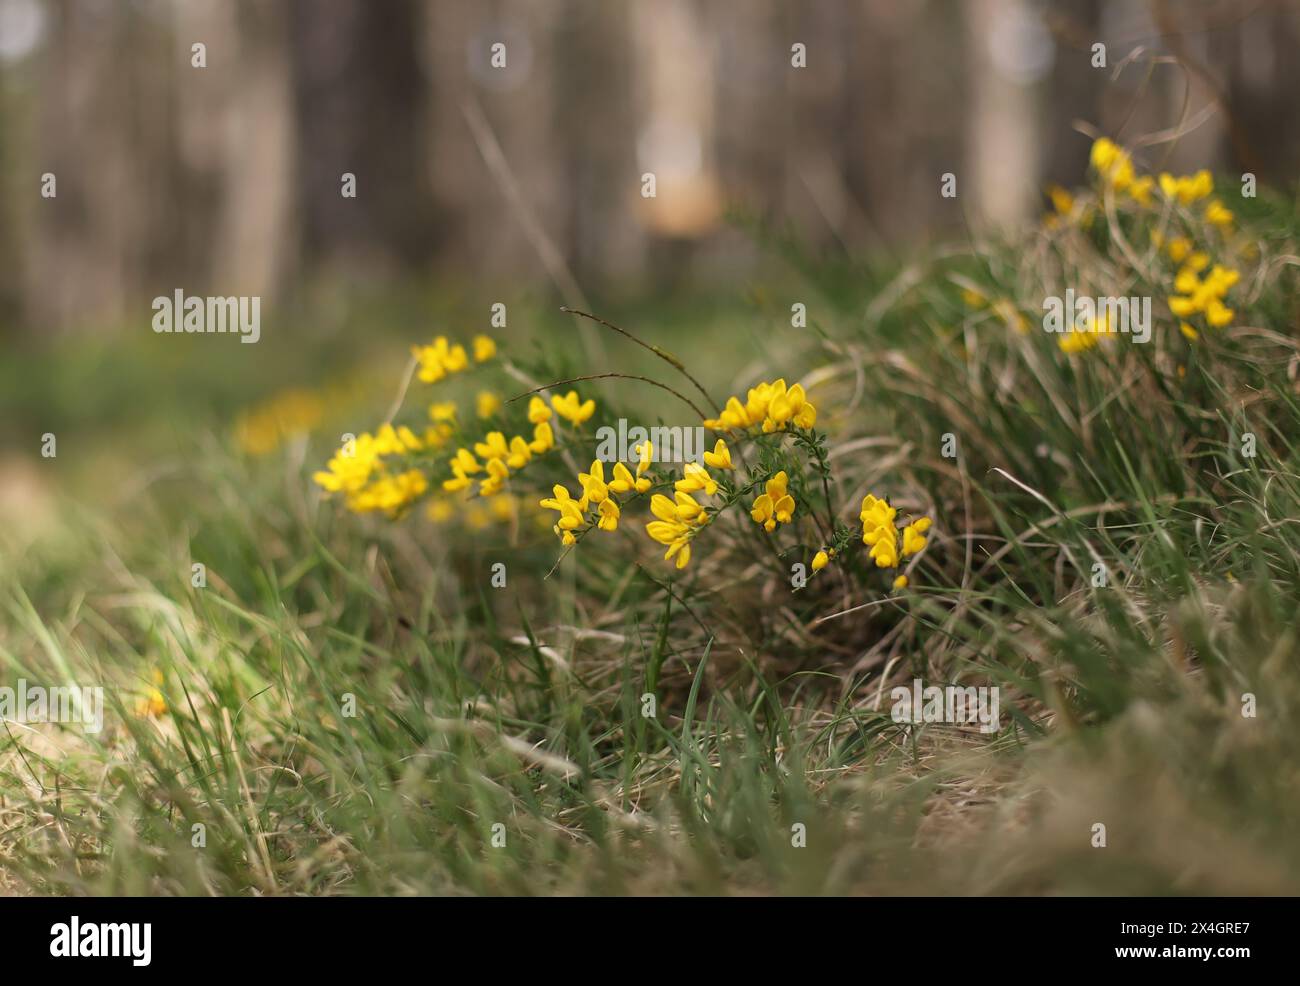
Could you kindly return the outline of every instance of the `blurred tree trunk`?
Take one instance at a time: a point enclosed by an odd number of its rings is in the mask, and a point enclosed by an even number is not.
[[[427,83],[419,60],[420,11],[414,0],[294,0],[290,8],[287,44],[292,55],[293,106],[298,152],[296,167],[297,205],[303,260],[308,266],[321,265],[337,276],[390,275],[421,270],[437,244],[437,231],[426,181],[425,138]],[[356,175],[356,199],[342,196],[342,175]]]

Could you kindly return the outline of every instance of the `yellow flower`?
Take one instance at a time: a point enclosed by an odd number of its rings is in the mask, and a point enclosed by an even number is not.
[[[1182,263],[1185,258],[1191,253],[1193,246],[1190,240],[1185,237],[1176,237],[1168,242],[1167,252],[1171,260],[1177,263]]]
[[[490,418],[500,410],[502,403],[499,397],[490,391],[479,391],[476,397],[476,414],[481,419]]]
[[[453,463],[452,468],[453,474],[453,478],[442,481],[442,487],[444,491],[454,492],[468,488],[473,482],[466,474],[465,470],[458,464]]]
[[[635,490],[638,494],[647,491],[652,485],[649,479],[635,477],[621,461],[613,465],[613,479],[607,484],[610,490],[617,493],[625,493]]]
[[[1205,210],[1205,218],[1207,222],[1225,228],[1233,222],[1234,214],[1224,206],[1220,200],[1216,199],[1208,204]]]
[[[272,399],[241,415],[234,429],[234,436],[241,449],[251,455],[260,456],[270,454],[285,441],[308,432],[318,425],[324,414],[325,402],[313,393],[298,389],[290,389],[282,392]]]
[[[1068,216],[1074,209],[1074,198],[1071,193],[1059,185],[1053,183],[1048,185],[1046,190],[1053,207],[1057,213],[1063,216]]]
[[[1208,302],[1205,310],[1207,323],[1212,327],[1221,328],[1229,324],[1234,317],[1235,312],[1227,307],[1217,298],[1211,298]]]
[[[819,550],[814,556],[811,563],[812,571],[816,572],[819,571],[827,565],[829,561],[829,556],[825,550]]]
[[[701,524],[707,522],[708,516],[704,509],[689,493],[679,491],[674,493],[674,508],[678,519],[691,524]]]
[[[930,519],[922,517],[906,525],[900,533],[894,525],[896,510],[885,501],[868,494],[863,501],[860,515],[863,525],[863,543],[871,548],[869,555],[879,568],[894,568],[898,566],[902,558],[910,557],[924,548],[928,540],[924,535],[931,525]]]
[[[611,496],[599,502],[598,511],[599,515],[598,526],[601,530],[614,531],[617,527],[617,523],[620,516],[620,510],[616,502]]]
[[[704,468],[697,463],[687,462],[683,468],[683,478],[675,482],[674,487],[677,491],[690,492],[702,491],[707,495],[712,496],[716,494],[719,485]]]
[[[1149,206],[1151,202],[1151,195],[1155,180],[1150,176],[1144,176],[1133,180],[1128,189],[1129,196],[1143,206]]]
[[[1129,153],[1107,138],[1102,137],[1094,143],[1091,153],[1091,163],[1100,176],[1117,192],[1124,192],[1134,180],[1134,173]]]
[[[479,334],[474,337],[472,341],[474,362],[482,363],[491,359],[496,355],[497,349],[495,341],[487,335]]]
[[[1190,341],[1194,341],[1198,339],[1199,334],[1195,328],[1183,320],[1179,325],[1180,332]]]
[[[553,529],[566,546],[575,542],[573,531],[584,526],[583,508],[580,501],[574,501],[566,487],[556,484],[553,488],[553,497],[539,501],[541,507],[558,511],[560,516]]]
[[[564,397],[553,396],[551,402],[556,413],[577,427],[591,418],[595,411],[595,402],[591,399],[581,402],[577,392],[571,390]]]
[[[394,518],[400,515],[407,506],[424,494],[428,487],[427,478],[418,470],[412,469],[396,475],[381,474],[367,487],[349,496],[347,502],[348,508],[358,513],[381,511]]]
[[[1200,288],[1201,283],[1196,273],[1188,267],[1184,267],[1177,274],[1174,284],[1174,290],[1180,294],[1191,295]]]
[[[908,586],[909,583],[908,576],[901,574],[894,579],[892,587],[896,591],[904,589]]]
[[[534,394],[530,400],[528,407],[528,418],[529,422],[536,425],[544,422],[548,422],[552,417],[552,413],[540,396]]]
[[[634,451],[638,456],[638,463],[636,471],[636,475],[639,480],[649,468],[653,460],[653,445],[648,439],[635,447]]]
[[[528,444],[531,451],[536,454],[541,454],[554,448],[554,436],[553,431],[549,423],[544,420],[536,424],[534,430],[534,439]]]
[[[795,509],[795,501],[787,490],[788,479],[787,474],[782,470],[769,479],[765,485],[765,491],[756,498],[751,509],[751,517],[769,533],[773,531],[778,523],[789,523]]]
[[[468,357],[463,345],[450,345],[445,336],[438,336],[431,345],[412,347],[412,353],[419,363],[418,377],[422,382],[431,383],[439,381],[449,374],[461,372],[468,366]]]
[[[494,495],[500,492],[508,476],[508,468],[500,458],[492,458],[487,461],[486,466],[487,477],[480,482],[479,495],[484,497]]]
[[[450,521],[457,511],[455,505],[451,500],[439,497],[430,501],[426,509],[426,515],[432,522],[440,524]]]
[[[509,449],[510,453],[506,459],[506,465],[513,470],[519,470],[530,461],[532,454],[530,444],[521,436],[515,436],[510,440]]]
[[[1181,318],[1195,313],[1199,309],[1192,297],[1172,296],[1168,298],[1168,302],[1171,312],[1176,316]]]
[[[504,460],[509,454],[509,448],[503,432],[495,431],[487,433],[485,442],[475,442],[474,447],[475,454],[486,460],[495,458]]]
[[[584,491],[583,500],[598,504],[608,497],[608,487],[604,480],[603,464],[599,459],[593,460],[589,473],[580,473],[578,479]]]
[[[678,493],[676,502],[661,494],[655,494],[651,501],[651,511],[658,519],[647,524],[646,531],[656,541],[667,546],[665,559],[676,557],[676,565],[678,569],[684,568],[689,561],[691,552],[689,542],[707,520],[707,516],[689,495]],[[696,515],[699,519],[693,524],[681,516],[683,510],[689,511],[692,505],[700,513]]]
[[[716,442],[713,451],[705,451],[703,457],[705,464],[716,469],[734,469],[728,446],[723,439],[719,438]]]
[[[902,554],[904,558],[912,556],[922,550],[927,543],[927,539],[924,535],[931,525],[930,519],[923,517],[905,526],[902,531]]]

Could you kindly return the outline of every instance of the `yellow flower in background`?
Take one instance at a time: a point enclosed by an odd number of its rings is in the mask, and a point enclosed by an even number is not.
[[[1229,309],[1217,298],[1212,298],[1207,303],[1205,311],[1207,323],[1212,327],[1221,328],[1231,323],[1235,314],[1234,310]]]
[[[1191,341],[1195,341],[1199,338],[1199,334],[1195,328],[1185,321],[1179,322],[1179,328],[1182,335]]]
[[[1216,199],[1208,204],[1205,210],[1205,221],[1217,226],[1224,227],[1231,225],[1235,215],[1224,206],[1220,200]]]
[[[418,380],[427,383],[438,382],[447,376],[464,370],[469,366],[468,356],[463,346],[450,344],[445,336],[438,336],[431,345],[415,346],[411,350],[418,363]]]
[[[509,454],[506,458],[506,465],[513,470],[521,469],[531,460],[532,454],[529,443],[521,436],[515,436],[510,439]]]
[[[137,718],[160,717],[167,713],[168,709],[165,698],[160,687],[165,680],[161,670],[155,669],[151,673],[151,683],[146,689],[143,697],[136,703],[134,711]]]
[[[1074,196],[1062,186],[1052,183],[1046,187],[1046,192],[1055,211],[1061,216],[1069,216],[1074,208]],[[970,307],[977,307],[975,304]],[[979,297],[982,302],[982,296]]]
[[[487,335],[479,334],[472,339],[473,356],[475,363],[482,363],[490,360],[497,354],[497,347],[495,341]]]
[[[703,456],[705,464],[712,468],[730,470],[734,468],[729,449],[724,440],[720,438],[716,441],[713,451],[704,451]]]
[[[595,411],[595,403],[592,398],[582,403],[577,392],[572,390],[562,397],[558,396],[552,396],[551,403],[555,413],[575,426],[579,426],[592,417]]]
[[[1162,173],[1158,176],[1159,186],[1166,199],[1175,200],[1184,206],[1188,206],[1213,193],[1213,178],[1207,170],[1202,170],[1191,176],[1174,176],[1168,173]]]
[[[426,509],[426,514],[429,520],[438,524],[449,522],[456,515],[456,506],[451,500],[441,497],[430,500]]]
[[[429,420],[438,423],[438,421],[456,421],[456,401],[434,401],[429,407]]]
[[[819,571],[827,565],[829,561],[829,556],[826,550],[819,550],[814,556],[811,563],[811,568],[813,572]]]
[[[552,413],[540,396],[534,394],[530,400],[528,407],[528,418],[529,422],[536,425],[544,422],[548,422],[552,418]]]
[[[509,448],[503,432],[495,431],[488,433],[485,437],[485,441],[474,443],[474,453],[487,461],[494,458],[504,460],[509,454]]]
[[[476,414],[481,419],[489,418],[496,414],[502,407],[502,403],[499,397],[490,391],[485,390],[477,392],[476,401]]]
[[[1074,355],[1091,349],[1097,346],[1099,342],[1108,332],[1108,316],[1104,315],[1100,318],[1093,318],[1085,330],[1068,332],[1061,335],[1058,340],[1059,349],[1068,355]]]
[[[1133,179],[1128,189],[1129,196],[1143,206],[1149,206],[1152,201],[1152,193],[1155,181],[1150,175]]]
[[[300,389],[290,389],[282,392],[271,399],[241,414],[234,429],[236,442],[245,453],[256,456],[268,455],[286,441],[308,433],[320,423],[324,415],[325,401],[312,392]]]
[[[528,444],[531,451],[536,454],[541,454],[554,448],[554,434],[549,422],[542,421],[537,423],[534,429],[534,439]]]
[[[895,578],[892,584],[892,588],[896,591],[904,589],[908,586],[909,583],[908,576],[901,574]]]
[[[411,469],[398,474],[382,474],[372,481],[369,486],[349,496],[347,503],[349,508],[358,513],[381,511],[394,518],[400,515],[405,508],[425,493],[428,487],[428,480],[420,470]]]
[[[1134,171],[1128,152],[1107,138],[1103,137],[1094,142],[1090,157],[1092,165],[1102,179],[1117,192],[1123,192],[1133,183]]]
[[[487,477],[480,482],[479,495],[483,497],[494,495],[501,491],[508,476],[508,469],[501,458],[492,458],[487,461],[486,466]]]
[[[1172,239],[1168,242],[1167,249],[1168,256],[1176,263],[1181,263],[1186,259],[1193,249],[1193,244],[1188,238],[1180,236]]]

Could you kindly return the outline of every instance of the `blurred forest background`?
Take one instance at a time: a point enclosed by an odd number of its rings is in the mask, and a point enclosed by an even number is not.
[[[1290,183],[1300,164],[1300,3],[1295,0],[803,0],[644,0],[0,0],[0,332],[52,333],[148,322],[150,298],[173,292],[261,295],[272,309],[309,290],[415,279],[484,286],[514,281],[601,293],[662,291],[752,274],[759,249],[728,218],[736,211],[793,231],[812,247],[866,255],[952,235],[965,222],[1014,223],[1037,214],[1046,182],[1076,183],[1085,171],[1088,141],[1073,128],[1078,120],[1133,142],[1186,121],[1197,126],[1178,140],[1137,148],[1146,165],[1256,172],[1261,182]],[[940,173],[959,175],[959,209],[938,196]],[[1135,49],[1170,56],[1164,64],[1131,64],[1110,81]],[[1091,45],[1106,43],[1108,68],[1091,67]],[[57,176],[57,198],[41,198],[41,175]],[[339,194],[344,172],[356,174],[357,198]],[[640,196],[644,172],[657,176],[657,198]],[[807,68],[792,67],[791,45],[806,44]],[[206,45],[206,68],[191,66],[193,43]],[[489,63],[496,42],[506,45],[506,67]]]

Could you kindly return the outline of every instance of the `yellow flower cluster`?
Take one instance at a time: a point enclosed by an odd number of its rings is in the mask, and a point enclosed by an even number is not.
[[[1186,319],[1198,314],[1203,314],[1207,325],[1218,329],[1230,324],[1236,313],[1223,302],[1227,294],[1240,278],[1239,271],[1216,264],[1202,278],[1201,274],[1211,263],[1207,253],[1195,250],[1191,241],[1185,237],[1175,237],[1166,242],[1157,235],[1153,239],[1157,246],[1163,248],[1173,262],[1180,265],[1175,277],[1174,286],[1175,294],[1168,298],[1169,309],[1177,318]],[[1194,340],[1199,334],[1196,328],[1187,321],[1181,321],[1179,330],[1188,338]]]
[[[483,441],[475,442],[473,453],[461,446],[448,464],[454,476],[442,482],[443,490],[450,492],[466,489],[474,483],[472,476],[484,471],[485,475],[479,482],[479,495],[486,497],[500,493],[511,470],[519,470],[528,464],[534,455],[542,455],[554,447],[554,435],[548,421],[541,421],[534,426],[534,438],[530,441],[519,435],[507,439],[503,432],[495,431],[488,433]]]
[[[924,535],[931,525],[930,518],[922,517],[904,526],[901,531],[895,526],[896,510],[885,501],[867,493],[862,502],[860,516],[863,527],[862,541],[871,549],[869,553],[878,568],[897,568],[903,559],[910,557],[923,549],[928,541]],[[898,588],[906,585],[905,580]]]
[[[282,392],[267,402],[243,414],[235,426],[235,437],[238,444],[248,454],[257,456],[268,455],[289,438],[308,432],[319,424],[324,414],[325,402],[320,396],[305,390],[291,389]]]
[[[1103,180],[1118,193],[1127,193],[1132,199],[1145,206],[1151,205],[1151,191],[1157,180],[1149,176],[1137,176],[1128,152],[1107,138],[1100,138],[1093,145],[1091,152],[1091,163]],[[1158,185],[1165,198],[1184,207],[1189,207],[1213,194],[1213,178],[1209,171],[1202,169],[1192,175],[1178,176],[1163,172],[1158,175]],[[1235,215],[1219,200],[1213,199],[1205,205],[1203,216],[1210,224],[1225,228],[1232,224]],[[1062,191],[1064,198],[1052,195],[1053,203],[1060,212],[1069,212],[1063,206],[1069,194]]]
[[[499,493],[486,498],[466,501],[447,496],[439,495],[430,500],[426,512],[428,518],[435,524],[446,524],[457,518],[471,531],[483,531],[495,524],[509,524],[515,522],[524,510],[525,502],[512,493]],[[546,520],[540,511],[536,511],[536,517],[539,521]]]
[[[606,482],[603,463],[597,459],[592,462],[589,472],[579,473],[578,479],[583,491],[580,499],[574,500],[566,486],[556,484],[553,488],[553,497],[540,500],[541,507],[559,512],[559,518],[553,529],[566,546],[575,543],[578,533],[593,525],[602,530],[614,532],[621,516],[621,509],[613,494],[644,493],[652,487],[652,481],[644,475],[651,461],[652,447],[648,441],[638,446],[639,460],[635,476],[622,462],[616,462],[612,469],[612,479]],[[596,515],[589,520],[587,513],[594,506]]]
[[[718,418],[704,420],[704,425],[713,430],[728,430],[739,431],[761,424],[763,434],[786,429],[790,424],[808,430],[814,426],[817,415],[816,408],[808,402],[802,385],[797,384],[787,389],[785,379],[779,379],[774,382],[762,382],[749,390],[744,405],[734,396],[730,397]]]
[[[402,455],[423,448],[423,442],[406,426],[395,428],[386,422],[374,435],[363,433],[340,448],[327,464],[327,469],[314,473],[313,480],[327,491],[344,493],[347,507],[357,513],[382,511],[394,517],[427,490],[427,480],[419,470],[391,471],[383,461],[386,456]]]
[[[427,383],[438,382],[447,376],[464,371],[469,367],[469,355],[462,344],[450,344],[446,336],[437,336],[431,345],[412,347],[412,354],[418,362],[418,380]],[[486,335],[477,335],[472,342],[474,363],[483,363],[496,356],[496,342]]]
[[[1150,205],[1155,181],[1151,176],[1137,177],[1129,153],[1111,140],[1103,137],[1094,142],[1090,157],[1092,166],[1107,185],[1117,193],[1125,193],[1141,205]]]
[[[1061,351],[1069,355],[1077,354],[1091,349],[1097,346],[1102,339],[1107,337],[1109,330],[1109,318],[1104,313],[1100,318],[1093,317],[1085,330],[1068,332],[1061,335],[1058,340],[1058,345]]]
[[[765,485],[765,492],[756,497],[751,510],[751,515],[754,521],[762,525],[767,533],[774,531],[778,523],[790,524],[796,505],[794,499],[788,492],[788,475],[783,469],[770,478]]]
[[[1191,176],[1175,176],[1168,173],[1160,173],[1159,178],[1160,189],[1167,199],[1176,200],[1183,206],[1189,206],[1213,193],[1213,180],[1209,171],[1201,170]]]

